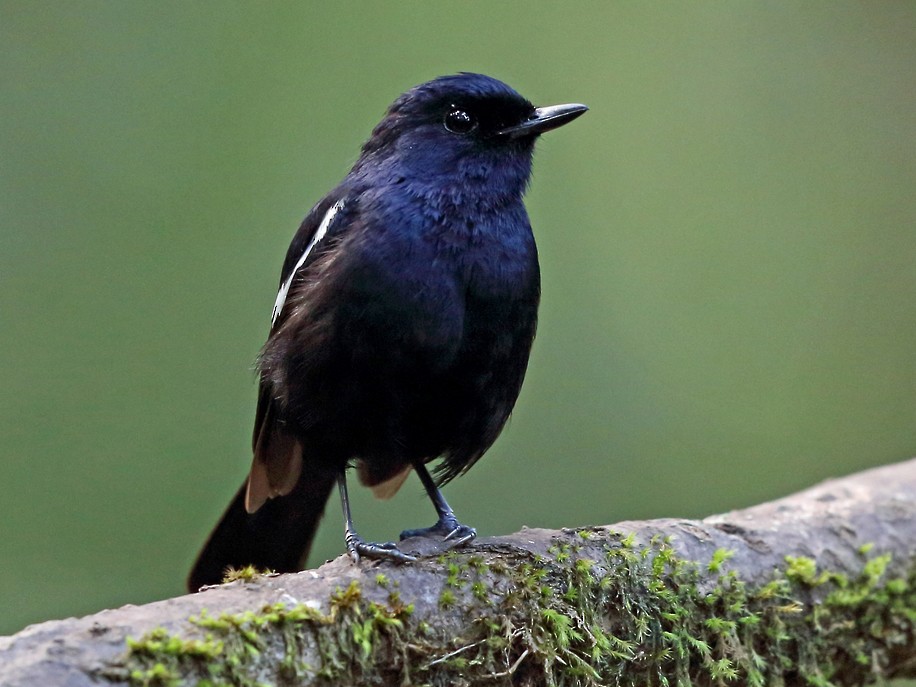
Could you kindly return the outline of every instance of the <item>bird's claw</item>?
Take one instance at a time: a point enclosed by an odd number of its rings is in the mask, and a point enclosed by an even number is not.
[[[461,546],[468,543],[477,537],[476,529],[468,526],[460,525],[446,535],[442,540],[452,542],[456,546]]]
[[[349,535],[346,540],[348,552],[355,565],[359,563],[361,556],[375,560],[387,560],[401,563],[412,562],[418,559],[401,551],[394,542],[377,543],[373,542],[367,542],[355,535]]]
[[[439,537],[444,542],[448,542],[454,547],[465,545],[477,537],[476,529],[462,524],[453,516],[441,518],[435,525],[430,527],[403,531],[400,536],[401,541],[413,537]]]

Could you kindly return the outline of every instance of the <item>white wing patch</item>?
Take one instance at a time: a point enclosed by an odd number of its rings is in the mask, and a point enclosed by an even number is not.
[[[298,270],[300,269],[313,249],[325,236],[331,223],[338,212],[345,205],[345,200],[341,199],[330,208],[327,212],[313,237],[306,247],[303,253],[280,288],[274,306],[272,316],[272,325],[275,323],[284,306],[289,290]]]

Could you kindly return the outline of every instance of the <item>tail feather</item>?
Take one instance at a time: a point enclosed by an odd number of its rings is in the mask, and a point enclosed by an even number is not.
[[[279,572],[291,572],[298,571],[310,548],[327,500],[336,480],[334,473],[321,473],[302,476],[293,490],[287,495],[268,500],[254,513],[249,514],[244,507],[247,484],[243,484],[206,543],[192,569],[187,581],[188,591],[195,592],[202,586],[221,583],[227,568],[251,565]]]

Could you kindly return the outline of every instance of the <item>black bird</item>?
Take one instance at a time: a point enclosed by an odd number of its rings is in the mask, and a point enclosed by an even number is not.
[[[501,81],[479,74],[464,73],[435,79],[401,94],[374,130],[349,174],[309,212],[293,239],[284,263],[269,336],[258,358],[260,385],[253,437],[253,463],[248,478],[211,535],[188,578],[189,590],[220,582],[226,568],[251,564],[280,572],[295,571],[306,556],[331,490],[338,485],[346,522],[346,544],[351,556],[412,560],[394,545],[365,542],[355,532],[347,499],[346,469],[354,463],[361,481],[383,497],[393,495],[412,469],[417,472],[439,516],[432,528],[403,531],[401,538],[431,533],[462,545],[477,536],[475,530],[460,523],[437,488],[471,467],[498,437],[519,395],[535,333],[540,284],[536,246],[522,198],[529,180],[534,143],[538,135],[572,121],[588,109],[580,103],[537,108]],[[439,458],[434,481],[425,464]]]

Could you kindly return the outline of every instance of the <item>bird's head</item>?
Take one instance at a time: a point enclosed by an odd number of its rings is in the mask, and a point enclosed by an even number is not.
[[[522,194],[529,177],[534,142],[540,134],[568,123],[586,111],[586,105],[574,104],[538,108],[503,82],[481,74],[461,73],[435,79],[415,87],[403,94],[395,101],[363,147],[362,154],[353,171],[358,175],[380,175],[386,179],[420,185],[459,186],[470,192],[477,188],[486,188],[490,194]]]

